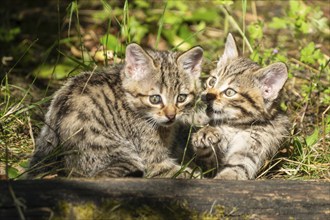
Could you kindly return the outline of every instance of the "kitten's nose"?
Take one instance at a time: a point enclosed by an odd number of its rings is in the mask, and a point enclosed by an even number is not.
[[[171,121],[175,121],[174,120],[176,116],[176,108],[175,106],[170,104],[171,105],[166,106],[163,111],[164,111],[164,115]]]
[[[169,120],[173,121],[175,119],[176,115],[174,114],[167,114],[166,116]]]
[[[201,99],[203,100],[201,101],[207,102],[212,101],[216,99],[217,95],[213,93],[207,93],[204,95],[202,95]]]

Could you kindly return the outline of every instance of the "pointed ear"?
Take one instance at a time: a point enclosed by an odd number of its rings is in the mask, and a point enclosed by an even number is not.
[[[265,99],[271,101],[275,100],[278,96],[279,92],[282,88],[287,79],[288,75],[286,64],[278,62],[280,63],[276,63],[272,64],[267,67],[260,69],[257,74],[259,74],[259,81],[261,85],[262,94],[264,98]]]
[[[131,78],[135,80],[139,80],[144,78],[150,73],[153,68],[155,68],[154,65],[152,58],[146,53],[144,49],[139,46],[138,44],[132,43],[133,44],[129,44],[126,48],[125,61],[125,65],[124,69],[126,77]]]
[[[197,46],[196,46],[180,55],[177,59],[177,63],[179,67],[180,68],[184,71],[196,77],[200,77],[201,71],[201,66],[203,58],[203,50],[201,47]]]
[[[239,55],[236,44],[235,40],[231,33],[229,33],[226,40],[224,53],[223,54],[220,58],[217,64],[218,68],[219,67],[226,64],[229,61],[233,59],[238,57]]]

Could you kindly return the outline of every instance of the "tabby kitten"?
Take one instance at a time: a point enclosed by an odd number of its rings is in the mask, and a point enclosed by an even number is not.
[[[266,161],[275,154],[284,138],[288,135],[288,130],[290,125],[287,117],[279,109],[277,100],[280,92],[288,76],[286,65],[282,63],[276,63],[262,68],[247,58],[239,57],[236,45],[233,36],[229,34],[225,45],[225,49],[224,53],[218,62],[216,69],[212,70],[209,77],[206,82],[207,89],[202,93],[202,99],[207,105],[206,112],[210,119],[209,125],[204,127],[195,134],[192,138],[192,144],[197,156],[197,162],[206,169],[216,168],[215,178],[220,179],[237,179],[242,180],[255,178],[258,171]]]
[[[30,163],[30,177],[34,177],[43,173],[61,170],[58,175],[68,175],[76,177],[125,177],[130,176],[163,177],[171,177],[181,169],[170,156],[173,136],[177,125],[176,121],[186,117],[192,111],[197,96],[203,51],[201,47],[195,47],[183,53],[165,51],[145,50],[136,44],[129,44],[126,49],[125,64],[114,66],[102,72],[96,73],[90,72],[79,75],[71,79],[56,93],[47,113],[44,126],[36,143],[36,148]],[[186,177],[183,172],[180,177]]]

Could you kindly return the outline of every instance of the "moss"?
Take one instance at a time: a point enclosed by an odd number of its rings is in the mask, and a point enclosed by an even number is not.
[[[110,200],[103,200],[99,206],[95,204],[90,202],[84,203],[74,203],[63,201],[59,202],[59,204],[55,213],[54,219],[58,220],[63,219],[96,219],[94,220],[101,219],[146,219],[187,219],[185,218],[191,219],[195,216],[197,216],[197,212],[193,210],[189,209],[185,202],[161,202],[151,203],[147,202],[143,204],[135,202],[122,202]]]
[[[91,203],[75,204],[67,202],[60,202],[57,208],[59,212],[54,212],[56,213],[53,219],[55,220],[66,219],[93,219],[96,208],[95,204]]]
[[[55,213],[54,220],[73,219],[80,220],[91,219],[95,220],[108,219],[123,219],[127,220],[144,219],[158,220],[165,219],[183,219],[204,220],[208,220],[229,219],[236,210],[237,209],[231,209],[232,211],[227,212],[225,207],[221,206],[215,206],[211,212],[207,211],[207,212],[200,213],[188,207],[187,202],[166,202],[162,201],[151,203],[147,202],[143,204],[134,202],[122,202],[111,200],[103,200],[99,206],[91,202],[81,203],[72,203],[64,201],[60,202]],[[242,218],[242,219],[246,219],[249,217],[247,216]]]

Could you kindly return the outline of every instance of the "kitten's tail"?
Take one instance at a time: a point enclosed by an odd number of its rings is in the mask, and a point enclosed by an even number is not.
[[[29,163],[29,167],[26,171],[25,179],[32,179],[44,176],[51,174],[54,169],[58,167],[59,163],[59,139],[55,132],[46,125],[42,130],[39,137],[36,142],[36,147],[31,159]]]

